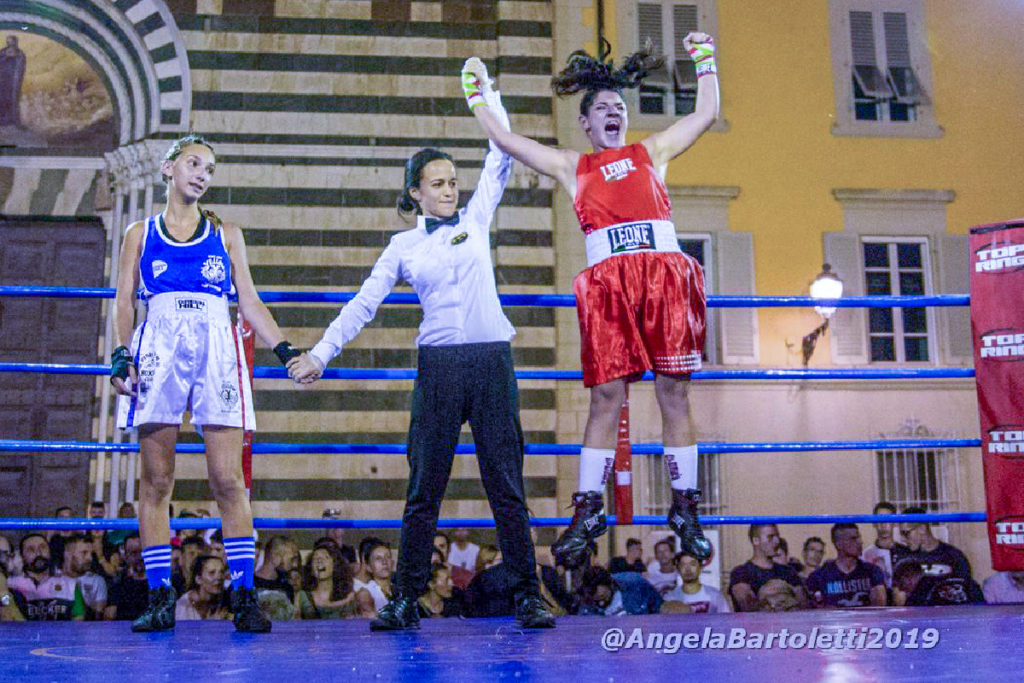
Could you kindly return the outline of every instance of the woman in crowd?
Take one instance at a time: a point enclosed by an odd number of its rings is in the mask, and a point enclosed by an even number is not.
[[[444,617],[456,617],[462,615],[461,604],[461,596],[457,594],[452,581],[449,568],[441,563],[431,566],[431,577],[428,583],[427,591],[418,599],[419,616],[423,618]]]
[[[296,594],[296,605],[299,616],[303,619],[336,619],[354,617],[357,611],[351,568],[334,542],[317,545],[305,564],[303,589]]]
[[[220,558],[212,555],[202,555],[195,560],[192,570],[193,577],[188,590],[175,603],[175,620],[184,620],[227,619],[231,616],[224,598],[225,564]]]

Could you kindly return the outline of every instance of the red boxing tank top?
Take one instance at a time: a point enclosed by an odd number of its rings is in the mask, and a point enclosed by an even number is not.
[[[577,188],[574,206],[580,225],[585,234],[616,224],[644,220],[671,220],[671,205],[664,182],[655,170],[646,148],[641,142],[619,148],[606,150],[581,156],[576,170]]]

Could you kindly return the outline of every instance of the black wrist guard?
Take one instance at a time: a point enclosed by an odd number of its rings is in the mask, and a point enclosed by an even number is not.
[[[116,377],[126,381],[129,374],[129,366],[134,365],[132,354],[127,347],[122,345],[114,349],[111,356],[111,379]]]
[[[274,347],[273,351],[283,365],[287,365],[288,361],[302,354],[301,352],[293,347],[288,341],[283,341]]]

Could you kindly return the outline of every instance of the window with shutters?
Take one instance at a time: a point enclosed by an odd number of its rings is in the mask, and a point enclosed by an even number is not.
[[[844,230],[823,234],[824,258],[844,282],[844,296],[963,294],[968,291],[968,237],[947,234],[946,206],[956,198],[952,190],[836,188],[832,192],[842,207]],[[968,367],[974,362],[968,307],[896,308],[839,308],[831,319],[829,334],[834,365],[861,365],[872,363],[948,364]]]
[[[649,43],[654,53],[665,57],[664,66],[648,75],[639,90],[626,92],[624,96],[633,106],[630,112],[632,123],[638,127],[659,130],[668,126],[679,117],[692,113],[695,109],[697,81],[694,64],[682,46],[682,40],[689,32],[702,31],[715,36],[717,32],[717,22],[714,2],[710,0],[634,0],[616,2],[619,31],[615,54],[621,59]],[[711,130],[723,129],[724,124],[720,120]]]
[[[939,136],[942,132],[934,122],[930,96],[930,63],[925,34],[923,0],[831,0],[831,30],[837,111],[835,134],[928,137]]]

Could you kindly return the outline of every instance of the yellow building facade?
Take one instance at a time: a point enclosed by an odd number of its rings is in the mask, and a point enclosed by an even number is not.
[[[971,3],[969,18],[962,3],[946,0],[798,0],[786,2],[609,0],[555,3],[555,67],[574,49],[595,50],[599,19],[618,60],[649,38],[671,58],[668,73],[652,74],[654,83],[667,86],[662,115],[650,115],[652,93],[629,94],[631,143],[671,123],[673,106],[693,88],[684,70],[671,62],[687,57],[672,41],[694,28],[714,34],[722,93],[721,121],[669,167],[667,178],[680,237],[703,240],[711,294],[802,295],[827,261],[844,281],[846,294],[885,293],[967,293],[966,233],[972,225],[1024,216],[1023,174],[1007,152],[1021,148],[1024,52],[1015,32],[1024,18],[1024,4],[991,0]],[[790,441],[875,439],[917,435],[976,438],[978,427],[974,380],[829,380],[696,382],[691,391],[693,432],[699,441]],[[985,501],[978,449],[924,452],[851,451],[720,455],[713,467],[713,510],[728,514],[861,514],[885,496],[902,505],[919,502],[934,510],[983,510]],[[815,351],[809,366],[865,368],[971,366],[969,319],[965,307],[924,313],[882,310],[894,329],[862,310],[841,309]],[[763,308],[754,313],[712,313],[708,355],[711,367],[801,367],[800,340],[822,321],[810,308]],[[585,265],[581,238],[566,197],[559,198],[556,238],[559,290],[567,290],[575,273]],[[660,442],[660,424],[650,384],[637,384],[631,390],[633,442]],[[580,388],[559,388],[559,442],[579,442],[586,416],[586,394]],[[969,554],[979,580],[991,573],[986,538],[980,523],[938,530]],[[633,473],[639,512],[659,510],[665,499],[653,460]],[[578,102],[574,99],[557,104],[558,140],[577,149],[587,149],[577,124]],[[745,527],[723,527],[722,569],[727,570],[750,555]],[[560,318],[559,351],[562,366],[578,362],[575,320],[570,313]],[[828,537],[828,525],[781,527],[794,557],[807,536]],[[611,552],[622,553],[627,535],[652,539],[670,532],[637,527],[616,529]],[[574,462],[560,465],[559,493],[565,499],[576,484]],[[874,540],[872,528],[861,525],[865,546]],[[879,255],[894,259],[879,269]]]

